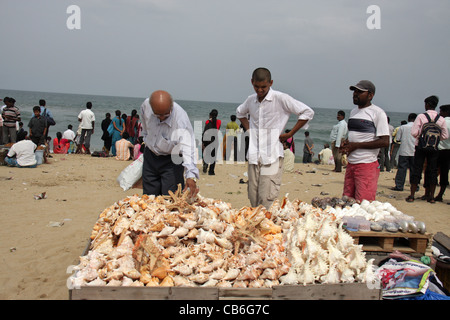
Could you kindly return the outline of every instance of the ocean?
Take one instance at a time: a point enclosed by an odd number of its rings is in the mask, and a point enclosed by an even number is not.
[[[0,89],[0,98],[13,97],[16,101],[16,106],[20,109],[24,126],[28,130],[27,126],[32,114],[32,108],[42,99],[46,100],[47,107],[52,113],[56,122],[55,126],[50,127],[49,134],[53,139],[58,131],[64,132],[69,124],[73,126],[75,133],[78,126],[77,117],[80,111],[84,110],[88,101],[92,102],[93,106],[92,110],[96,117],[96,129],[91,140],[91,151],[101,151],[103,146],[102,133],[100,125],[108,111],[114,117],[116,109],[128,115],[134,109],[139,110],[142,103],[146,97],[124,97],[78,94],[39,92],[11,90]],[[217,109],[219,113],[218,119],[222,121],[221,131],[224,135],[226,125],[230,120],[230,116],[235,114],[236,109],[243,101],[234,103],[176,100],[187,112],[194,128],[196,139],[201,140],[202,127],[212,109]],[[314,118],[309,124],[308,130],[314,143],[314,155],[313,160],[317,159],[318,154],[325,143],[330,143],[329,137],[332,127],[337,123],[336,116],[338,109],[314,108],[315,114]],[[296,162],[302,162],[305,129],[301,129],[294,137],[296,152]],[[385,111],[390,119],[390,123],[395,127],[399,126],[402,120],[407,120],[408,113]],[[292,128],[296,122],[296,116],[291,116],[285,128]],[[346,113],[346,121],[353,106],[349,100],[348,109],[343,109]]]

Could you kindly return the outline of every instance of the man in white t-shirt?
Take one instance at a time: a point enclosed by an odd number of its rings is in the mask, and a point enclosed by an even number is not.
[[[320,164],[329,165],[327,164],[332,164],[335,162],[330,160],[330,157],[331,159],[333,155],[328,143],[325,143],[324,145],[324,149],[321,150],[318,155],[318,159]]]
[[[35,168],[37,165],[37,161],[35,156],[35,152],[37,145],[27,138],[24,140],[22,140],[12,145],[4,161],[10,166],[22,167]]]
[[[70,146],[68,152],[69,153],[73,153],[74,149],[76,133],[72,130],[73,128],[73,126],[72,125],[68,125],[68,129],[65,131],[64,132],[62,136],[62,139],[66,139],[70,142]]]
[[[415,143],[415,138],[411,134],[411,130],[414,122],[417,116],[418,115],[414,113],[410,113],[408,117],[408,123],[400,127],[397,132],[395,139],[400,142],[400,146],[398,152],[399,156],[398,163],[398,169],[395,178],[395,187],[391,188],[391,190],[396,191],[403,191],[404,186],[408,169],[409,169],[409,176],[411,181],[412,172],[414,163]]]
[[[76,153],[81,153],[82,148],[83,144],[86,150],[86,154],[90,154],[90,140],[91,136],[94,132],[95,122],[95,114],[91,111],[92,107],[92,102],[87,102],[85,110],[81,111],[79,115],[78,114],[78,119],[81,124],[81,132],[80,141],[77,147]]]
[[[351,111],[348,123],[348,139],[341,146],[341,151],[347,155],[348,161],[345,175],[343,195],[354,198],[359,201],[366,200],[371,201],[375,200],[378,180],[380,170],[377,158],[380,148],[385,147],[389,145],[389,128],[386,113],[379,107],[371,103],[375,93],[375,87],[373,83],[367,80],[362,80],[357,85],[349,87],[353,92],[353,103],[358,106]]]

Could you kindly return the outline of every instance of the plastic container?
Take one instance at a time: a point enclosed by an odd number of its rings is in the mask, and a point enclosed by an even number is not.
[[[371,231],[371,222],[365,219],[359,221],[359,225],[358,230],[361,231]]]
[[[351,217],[346,219],[347,220],[346,225],[346,229],[350,231],[358,231],[359,229],[359,224],[361,220],[359,220]]]
[[[37,165],[41,165],[43,163],[44,151],[45,150],[36,150],[35,152],[35,156],[37,163]]]

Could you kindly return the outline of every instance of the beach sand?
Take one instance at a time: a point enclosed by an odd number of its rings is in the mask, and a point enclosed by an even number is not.
[[[117,176],[130,162],[123,162],[110,158],[97,158],[85,155],[53,155],[49,164],[41,165],[34,169],[23,169],[0,166],[0,187],[2,198],[0,221],[0,253],[3,269],[0,278],[0,299],[45,299],[64,300],[69,298],[66,282],[70,274],[70,266],[78,264],[79,257],[85,249],[93,226],[102,211],[117,201],[134,194],[142,195],[142,190],[138,189],[122,190],[116,181]],[[300,199],[309,203],[313,197],[342,196],[344,173],[334,173],[331,166],[295,163],[295,168],[299,173],[287,173],[283,175],[280,197],[288,193],[291,200]],[[417,200],[413,203],[404,202],[409,191],[395,192],[388,189],[393,186],[395,173],[384,172],[380,175],[377,200],[390,203],[400,210],[426,223],[427,231],[433,233],[442,232],[450,236],[450,227],[449,222],[450,208],[447,204],[450,200],[450,192],[446,193],[444,203],[429,204],[425,201]],[[249,206],[247,195],[247,185],[238,183],[240,179],[247,180],[244,174],[247,170],[247,164],[224,164],[216,165],[216,176],[202,175],[199,184],[201,195],[230,202],[234,208]],[[34,196],[46,192],[47,199],[36,200]],[[64,223],[59,227],[50,226],[55,223]],[[316,173],[308,173],[312,168],[316,168]],[[321,195],[322,191],[330,195]]]

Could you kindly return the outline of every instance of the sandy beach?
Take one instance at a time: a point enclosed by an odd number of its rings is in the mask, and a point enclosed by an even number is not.
[[[85,248],[93,226],[99,214],[107,207],[129,195],[142,194],[142,190],[138,189],[122,190],[116,181],[117,176],[130,162],[117,161],[113,158],[97,158],[85,155],[53,155],[49,164],[41,165],[34,169],[23,169],[0,166],[0,187],[2,198],[2,207],[0,217],[0,253],[3,270],[0,280],[0,299],[34,300],[39,299],[65,300],[69,298],[66,282],[70,274],[66,270],[72,265],[76,265],[81,254]],[[313,197],[342,196],[344,173],[334,173],[331,166],[295,163],[296,173],[284,173],[280,197],[288,193],[290,199],[300,199],[310,203]],[[415,217],[417,221],[424,221],[430,233],[442,232],[450,236],[450,206],[446,204],[450,199],[450,191],[445,194],[443,203],[430,204],[419,199],[410,204],[404,200],[409,193],[407,189],[401,193],[389,190],[394,184],[395,171],[390,173],[384,172],[380,175],[377,201],[389,202],[399,210]],[[201,195],[230,202],[235,209],[250,205],[247,198],[247,185],[239,183],[240,179],[247,180],[244,174],[247,170],[247,164],[217,164],[215,176],[202,175],[199,184]],[[36,200],[35,195],[46,193],[46,199]],[[421,189],[417,196],[424,194]],[[315,169],[315,173],[307,173]]]

